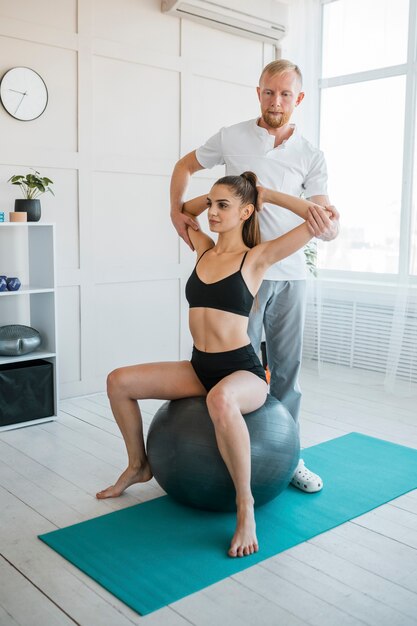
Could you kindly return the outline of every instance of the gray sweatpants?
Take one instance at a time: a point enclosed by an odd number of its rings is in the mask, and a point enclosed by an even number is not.
[[[268,366],[271,373],[270,393],[284,404],[297,423],[300,411],[301,393],[298,379],[302,355],[302,343],[305,317],[306,295],[306,280],[282,281],[264,280],[258,293],[258,306],[254,305],[249,318],[248,334],[255,351],[259,353],[262,336],[262,327],[264,327],[266,344]]]

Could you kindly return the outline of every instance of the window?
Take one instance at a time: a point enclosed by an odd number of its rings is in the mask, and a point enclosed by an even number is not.
[[[417,68],[415,53],[417,46],[417,0],[336,0],[323,3],[322,28],[322,57],[320,135],[320,145],[326,156],[329,172],[329,195],[340,211],[342,229],[337,241],[319,246],[319,265],[320,269],[350,272],[363,272],[404,278],[417,273],[417,164],[417,150],[414,146],[417,106],[416,102]]]
[[[417,142],[416,140],[414,151],[414,166],[413,179],[414,183],[413,188],[412,204],[411,219],[411,242],[410,265],[410,271],[413,276],[417,276]],[[415,116],[415,120],[417,120],[417,104],[416,102]]]
[[[324,77],[330,77],[355,73],[384,67],[393,66],[405,63],[407,59],[407,39],[409,4],[408,0],[337,0],[324,6],[323,17],[323,61],[322,73]]]

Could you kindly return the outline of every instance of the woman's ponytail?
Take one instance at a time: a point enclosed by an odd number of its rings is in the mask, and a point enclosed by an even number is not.
[[[245,245],[251,248],[257,245],[261,242],[261,237],[256,207],[258,194],[257,189],[258,180],[256,174],[251,171],[246,171],[241,174],[241,176],[253,190],[253,202],[255,209],[249,218],[245,221],[243,226],[242,235]]]

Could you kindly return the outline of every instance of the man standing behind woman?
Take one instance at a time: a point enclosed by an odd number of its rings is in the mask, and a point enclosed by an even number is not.
[[[293,111],[304,99],[301,70],[293,62],[281,59],[268,64],[262,72],[257,90],[261,111],[260,117],[223,128],[200,147],[181,158],[175,166],[171,181],[171,218],[178,233],[191,248],[193,247],[187,232],[187,226],[198,229],[197,223],[181,211],[191,175],[200,170],[226,164],[226,175],[237,175],[246,170],[255,172],[261,186],[295,196],[302,196],[331,210],[331,215],[326,231],[321,235],[313,219],[307,221],[311,234],[329,242],[337,236],[339,228],[339,215],[327,196],[327,171],[323,153],[307,141],[290,122]],[[302,341],[305,316],[307,271],[304,253],[302,249],[268,269],[258,294],[258,305],[250,314],[248,333],[255,351],[259,353],[263,327],[265,332],[268,365],[271,373],[270,393],[284,404],[298,424],[301,396],[298,379],[302,355]],[[302,222],[301,218],[272,204],[263,204],[262,191],[258,197],[259,217],[262,241],[271,240],[287,232]],[[306,467],[301,458],[291,483],[305,492],[319,491],[323,484],[321,478]]]

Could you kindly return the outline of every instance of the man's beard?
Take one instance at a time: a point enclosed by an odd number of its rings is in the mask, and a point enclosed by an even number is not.
[[[274,129],[279,128],[287,124],[290,119],[292,113],[282,113],[278,116],[273,115],[267,111],[262,113],[263,119],[267,125]]]

